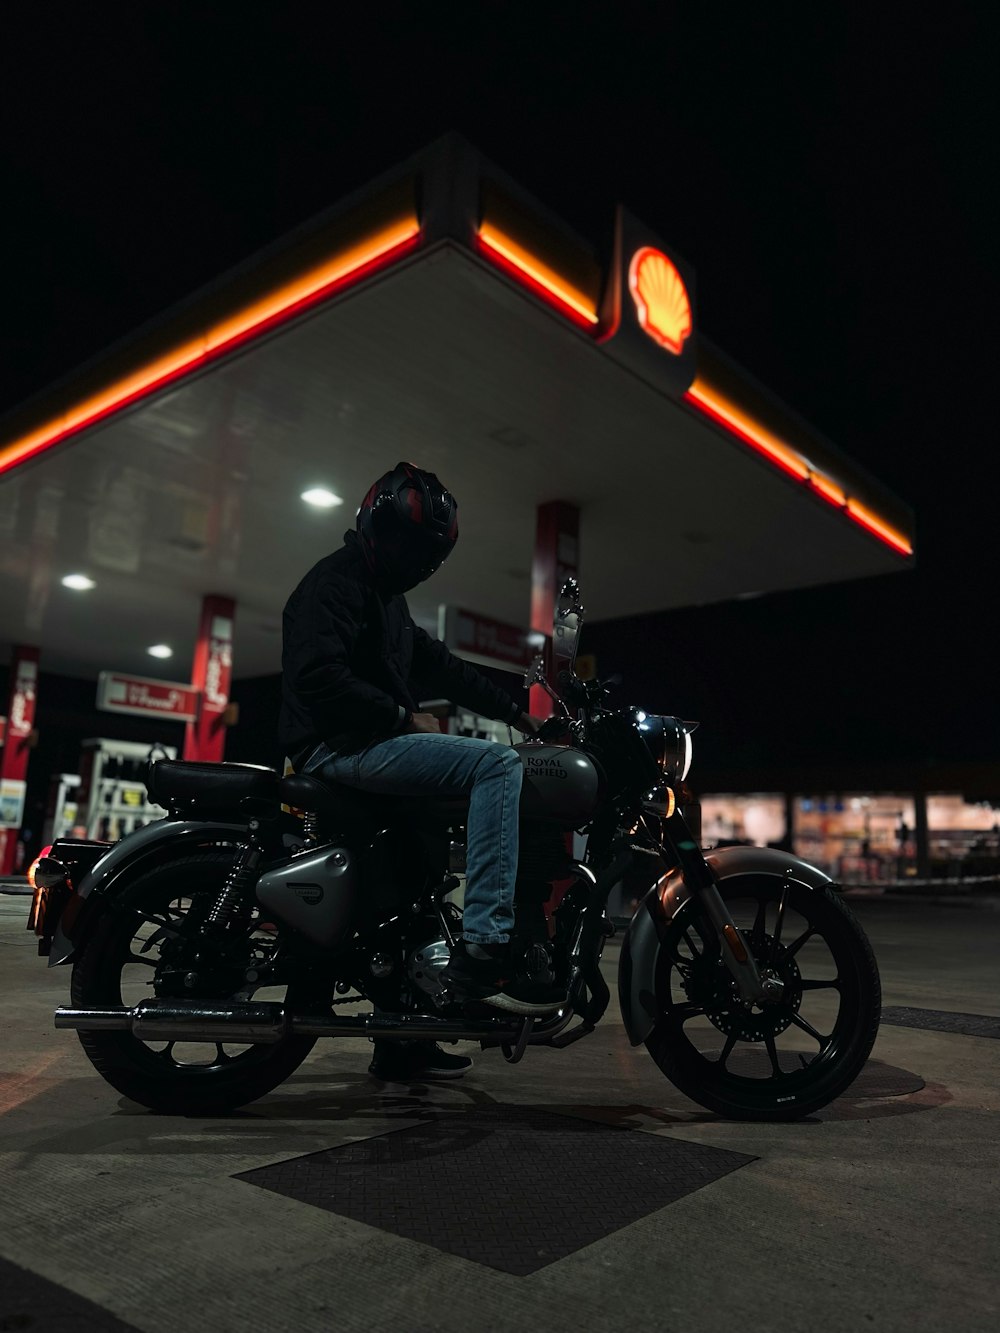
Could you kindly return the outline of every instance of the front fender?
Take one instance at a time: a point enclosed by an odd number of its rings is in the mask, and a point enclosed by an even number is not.
[[[668,924],[692,895],[677,868],[661,878],[643,898],[623,937],[618,977],[620,1005],[625,1028],[631,1045],[637,1046],[648,1038],[658,1017],[655,992],[655,981],[661,943]],[[749,846],[733,846],[708,853],[705,858],[719,882],[746,876],[771,876],[782,880],[786,875],[811,888],[818,888],[831,883],[831,878],[815,867],[789,854],[774,849]]]
[[[49,968],[73,962],[107,905],[127,882],[153,859],[161,860],[187,853],[196,847],[227,842],[246,834],[246,824],[207,823],[167,817],[147,825],[112,845],[87,872],[67,901],[53,935],[48,961]]]

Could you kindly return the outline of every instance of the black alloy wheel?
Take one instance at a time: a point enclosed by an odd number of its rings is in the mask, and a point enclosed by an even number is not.
[[[662,1071],[686,1096],[728,1118],[776,1121],[797,1119],[811,1114],[841,1095],[859,1074],[875,1042],[881,1009],[879,974],[870,943],[855,917],[831,887],[812,888],[793,879],[770,876],[743,876],[721,881],[719,888],[746,945],[764,976],[780,981],[782,988],[773,1001],[750,1006],[745,1003],[695,899],[689,899],[666,926],[660,949],[655,985],[658,1021],[645,1045]]]
[[[159,1113],[209,1115],[229,1110],[264,1096],[291,1075],[311,1051],[315,1039],[291,1036],[276,1043],[145,1041],[124,1030],[78,1032],[83,1048],[97,1071],[123,1095]],[[72,1004],[83,1009],[136,1004],[157,994],[155,980],[162,970],[163,954],[180,937],[191,914],[204,915],[222,887],[233,860],[232,850],[212,849],[162,864],[137,877],[115,900],[98,925],[73,970],[71,989]],[[240,989],[241,998],[282,1001],[290,1007],[328,1006],[330,995],[310,994],[304,986],[255,990],[244,982]],[[250,968],[264,971],[280,936],[264,928],[257,912],[247,926],[246,957]]]

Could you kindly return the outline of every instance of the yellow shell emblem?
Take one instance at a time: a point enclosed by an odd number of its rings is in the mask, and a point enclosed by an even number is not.
[[[692,316],[689,298],[682,278],[676,267],[666,255],[652,247],[642,247],[633,255],[629,268],[629,287],[635,306],[640,327],[658,344],[676,355],[682,354],[684,341],[692,331]]]

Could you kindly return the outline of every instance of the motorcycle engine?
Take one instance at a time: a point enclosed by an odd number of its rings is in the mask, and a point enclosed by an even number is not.
[[[440,981],[440,974],[450,961],[451,953],[447,940],[442,937],[430,940],[420,945],[408,955],[406,966],[406,973],[411,984],[428,994],[437,1002],[442,1001],[447,994],[446,985]]]
[[[451,950],[446,938],[440,937],[421,944],[408,955],[406,962],[406,973],[411,985],[430,995],[435,1004],[442,1005],[449,996],[448,986],[440,980],[440,974],[450,961]],[[519,971],[524,972],[535,980],[551,984],[554,979],[551,954],[545,945],[527,940],[516,940],[512,945]]]

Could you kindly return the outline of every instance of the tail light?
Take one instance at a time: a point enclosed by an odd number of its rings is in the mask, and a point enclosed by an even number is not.
[[[36,870],[42,861],[49,857],[52,850],[51,844],[43,848],[39,854],[28,868],[27,875],[30,887],[34,890],[36,887]]]
[[[27,927],[41,937],[52,932],[45,930],[51,897],[58,896],[61,900],[56,911],[61,910],[71,890],[67,869],[63,863],[48,854],[53,850],[51,846],[44,848],[28,869],[28,879],[33,892]]]

